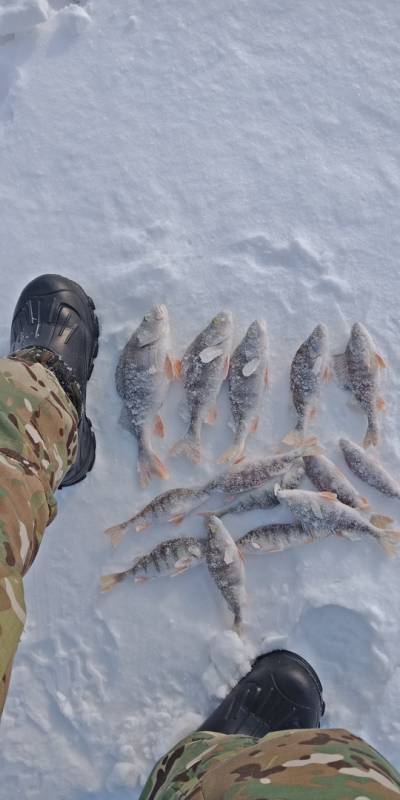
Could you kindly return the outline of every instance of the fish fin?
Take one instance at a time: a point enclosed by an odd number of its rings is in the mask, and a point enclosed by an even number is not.
[[[161,438],[164,438],[165,434],[165,427],[163,418],[158,414],[157,414],[155,418],[153,431],[155,435],[156,435]]]
[[[235,443],[226,450],[219,458],[217,463],[221,464],[229,461],[236,464],[240,462],[244,456],[243,457],[244,446],[245,446],[244,442],[240,442],[236,444]]]
[[[390,526],[394,521],[392,517],[384,515],[378,514],[372,514],[370,518],[370,522],[376,527],[384,529]]]
[[[174,565],[176,572],[181,572],[187,570],[190,565],[191,561],[190,557],[184,556],[183,557],[177,560]]]
[[[224,355],[224,350],[219,346],[211,346],[203,349],[199,354],[200,361],[204,364],[210,363],[218,357]]]
[[[227,378],[229,370],[230,363],[230,359],[228,354],[225,359],[224,365],[223,380],[224,380]]]
[[[141,522],[138,521],[135,526],[135,528],[136,532],[140,533],[142,532],[149,527],[150,527],[150,523],[148,522],[143,521]]]
[[[382,411],[386,411],[386,405],[385,401],[383,397],[379,397],[377,400],[376,405],[377,410]]]
[[[309,419],[312,420],[316,417],[317,412],[317,408],[314,406],[310,408],[309,415]]]
[[[119,545],[126,533],[126,529],[127,525],[126,523],[122,523],[122,524],[110,527],[104,532],[110,536],[112,545],[114,549]]]
[[[178,525],[182,522],[185,517],[185,514],[178,514],[180,515],[176,515],[168,519],[168,522],[173,524]]]
[[[200,543],[199,545],[192,545],[188,547],[188,551],[195,557],[200,559],[202,556],[204,552],[204,550],[202,551]]]
[[[210,425],[214,425],[217,419],[218,413],[217,406],[214,406],[208,410],[207,415],[205,419],[206,424]]]
[[[264,378],[264,383],[267,388],[269,388],[270,384],[269,371],[268,366],[266,369],[265,367]]]
[[[317,437],[310,437],[304,440],[302,444],[302,456],[312,455],[316,455],[320,454],[324,452],[324,448],[319,444]]]
[[[363,441],[363,446],[366,450],[370,445],[377,446],[379,438],[377,429],[370,426],[369,425]]]
[[[231,548],[226,548],[224,554],[223,560],[226,565],[229,565],[233,563],[233,556],[231,552]]]
[[[327,383],[331,382],[333,375],[332,369],[330,366],[326,366],[323,373],[323,379],[325,383]]]
[[[170,476],[168,471],[156,454],[151,449],[142,446],[139,449],[137,466],[138,470],[140,487],[145,488],[148,484],[153,474],[165,480],[168,480]]]
[[[342,353],[333,355],[333,364],[334,370],[339,384],[342,388],[350,390],[350,381],[345,353]]]
[[[100,588],[102,592],[106,592],[111,590],[115,585],[123,580],[125,573],[117,573],[101,576],[100,581]]]
[[[282,442],[285,444],[292,446],[299,446],[303,445],[304,439],[304,435],[301,431],[294,429],[283,437]]]
[[[200,441],[188,433],[183,438],[174,444],[170,452],[171,457],[184,456],[193,463],[196,464],[200,463],[201,459],[201,446]]]
[[[379,368],[384,368],[386,367],[386,363],[383,357],[377,352],[375,352],[375,359],[376,363]]]
[[[323,491],[319,493],[321,497],[322,497],[327,500],[332,501],[338,500],[337,499],[337,494],[333,492],[327,491]]]
[[[397,548],[400,543],[400,531],[391,531],[387,533],[382,533],[377,540],[379,544],[389,557],[394,558],[397,553]]]
[[[167,354],[165,358],[164,370],[166,376],[169,380],[173,380],[175,376],[174,373],[174,365],[172,360],[170,356]]]
[[[346,529],[342,529],[344,530],[338,531],[336,535],[341,536],[350,540],[351,541],[358,541],[362,538],[360,534],[355,531]]]
[[[251,542],[251,545],[254,549],[259,550],[261,549],[261,545],[259,543],[255,542]]]
[[[245,557],[243,551],[237,545],[237,549],[239,557],[242,562],[245,562]]]
[[[175,379],[180,379],[182,375],[182,360],[178,359],[175,359],[173,363],[173,371]]]
[[[357,507],[360,509],[365,509],[369,508],[370,505],[368,499],[364,497],[359,497],[357,501]]]
[[[258,368],[260,364],[260,358],[254,358],[249,361],[245,363],[242,369],[242,375],[245,377],[251,376]]]
[[[259,423],[259,416],[257,416],[253,418],[250,428],[250,432],[252,433],[256,433]]]
[[[315,360],[311,370],[314,375],[318,375],[321,369],[322,363],[322,357],[320,354]]]
[[[139,584],[143,584],[149,581],[151,577],[147,576],[138,576],[134,578],[134,582]]]

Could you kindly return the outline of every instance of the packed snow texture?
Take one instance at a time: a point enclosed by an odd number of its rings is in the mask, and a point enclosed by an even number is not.
[[[146,492],[137,489],[135,440],[117,424],[121,405],[115,389],[114,372],[120,349],[150,304],[167,303],[171,316],[177,357],[220,307],[234,310],[236,343],[254,317],[267,319],[271,351],[271,389],[257,434],[249,438],[249,454],[272,452],[296,421],[289,400],[289,365],[297,347],[320,320],[328,324],[333,352],[343,351],[352,321],[365,322],[387,362],[383,389],[388,409],[381,417],[382,438],[378,453],[391,473],[400,477],[399,406],[399,140],[400,8],[397,0],[313,0],[169,0],[99,0],[78,4],[3,0],[0,16],[0,121],[2,281],[0,327],[2,350],[6,354],[13,306],[25,283],[41,272],[58,272],[79,281],[94,298],[101,321],[100,351],[89,387],[88,406],[98,440],[96,467],[84,482],[59,494],[59,513],[25,582],[29,621],[16,657],[11,689],[2,722],[0,764],[0,798],[79,800],[136,797],[155,760],[180,737],[197,727],[259,653],[278,647],[293,648],[310,660],[322,679],[327,709],[322,725],[348,728],[367,739],[398,766],[400,759],[399,559],[390,560],[374,541],[329,540],[269,556],[247,557],[248,605],[243,643],[229,628],[232,619],[203,565],[181,576],[136,585],[127,581],[107,595],[98,593],[99,575],[130,565],[133,557],[180,530],[166,524],[126,538],[114,555],[102,530],[126,518],[166,487],[198,484],[215,474],[217,457],[232,443],[226,387],[220,395],[218,425],[205,430],[204,462],[196,468],[168,459],[168,450],[185,428],[177,412],[183,388],[174,383],[165,405],[167,436],[157,448],[171,469],[170,484],[154,481]],[[312,427],[330,455],[350,477],[336,443],[341,434],[360,442],[366,429],[365,417],[348,405],[349,396],[333,383],[324,389],[319,415]],[[235,538],[263,521],[289,518],[280,509],[224,518]],[[400,505],[353,479],[356,488],[368,497],[374,510],[400,518]],[[182,533],[202,535],[202,519],[195,515],[181,526]]]

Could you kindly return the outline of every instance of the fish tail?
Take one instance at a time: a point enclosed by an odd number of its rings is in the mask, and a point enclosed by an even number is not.
[[[111,590],[116,585],[123,580],[126,575],[125,571],[120,573],[111,574],[100,577],[100,587],[102,592],[106,592]]]
[[[303,440],[302,447],[302,456],[313,455],[317,455],[323,452],[323,449],[319,443],[317,436],[312,436]]]
[[[168,480],[170,476],[167,469],[151,448],[150,446],[141,443],[139,448],[138,457],[138,464],[139,482],[141,487],[144,488],[148,485],[152,475],[156,475],[164,480]]]
[[[381,531],[383,532],[378,536],[377,540],[379,544],[388,556],[392,558],[396,556],[397,552],[397,548],[400,543],[400,531],[395,531],[385,532]]]
[[[363,441],[363,446],[366,450],[370,445],[377,446],[379,438],[378,429],[375,421],[370,419],[369,418],[368,423],[367,431]]]
[[[245,441],[241,439],[240,441],[236,442],[225,451],[219,458],[217,463],[221,464],[228,462],[239,463],[242,459],[245,447]]]
[[[112,545],[114,549],[118,547],[126,533],[126,529],[127,525],[126,523],[122,523],[122,524],[111,527],[106,530],[105,533],[110,536]]]
[[[195,464],[199,463],[201,460],[201,447],[200,438],[198,434],[190,427],[184,437],[175,444],[171,450],[170,455],[174,457],[179,456],[183,456]]]
[[[285,436],[282,440],[283,443],[288,445],[297,447],[302,445],[304,442],[305,432],[304,428],[305,420],[303,419],[299,419],[294,429],[287,434]]]

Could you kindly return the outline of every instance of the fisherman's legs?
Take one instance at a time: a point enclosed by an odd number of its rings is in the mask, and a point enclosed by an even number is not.
[[[22,576],[26,573],[36,556],[46,526],[54,519],[57,507],[54,492],[75,459],[77,450],[77,429],[78,413],[53,374],[41,364],[7,358],[0,360],[0,714],[3,708],[10,678],[12,661],[25,623],[25,608]]]
[[[152,772],[139,800],[216,800],[237,798],[242,800],[353,800],[394,800],[400,796],[400,775],[382,756],[363,740],[346,731],[313,729],[281,731],[270,733],[260,739],[238,735],[229,735],[199,731],[181,741],[160,760]]]

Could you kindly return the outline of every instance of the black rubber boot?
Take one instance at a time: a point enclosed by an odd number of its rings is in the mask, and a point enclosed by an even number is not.
[[[294,653],[284,650],[277,650],[261,656],[256,660],[250,672],[240,680],[218,707],[201,726],[199,730],[229,734],[240,734],[260,738],[273,731],[319,727],[325,708],[322,696],[322,686],[315,672],[305,659]]]
[[[54,274],[47,274],[38,277],[29,283],[22,292],[15,307],[11,329],[10,354],[23,355],[23,351],[28,350],[31,356],[37,351],[37,359],[53,372],[77,409],[79,417],[78,436],[78,451],[76,461],[62,481],[60,488],[74,484],[82,480],[91,469],[95,459],[96,443],[90,420],[86,416],[86,386],[91,374],[98,351],[99,326],[93,301],[78,284],[67,278]]]

